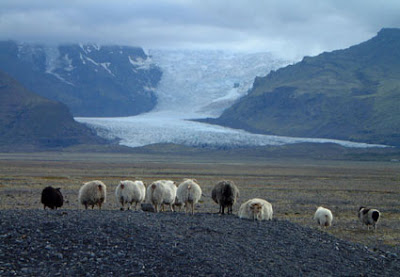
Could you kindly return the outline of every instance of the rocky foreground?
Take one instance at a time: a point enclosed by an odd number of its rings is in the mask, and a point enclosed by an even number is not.
[[[222,216],[215,214],[197,214],[193,216],[168,212],[159,214],[129,211],[67,210],[1,210],[0,215],[0,276],[331,276],[397,276],[400,271],[400,254],[369,249],[364,246],[337,239],[321,231],[311,229],[283,220],[276,220],[265,222],[256,222],[240,219],[235,216]]]

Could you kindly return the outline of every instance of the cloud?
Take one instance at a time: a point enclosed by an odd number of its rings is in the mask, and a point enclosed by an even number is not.
[[[271,0],[267,1],[225,0],[214,1],[206,0],[118,0],[114,1],[102,0],[69,1],[65,0],[52,1],[4,0],[0,3],[0,40],[8,39],[49,43],[95,42],[105,44],[119,44],[141,46],[147,48],[210,48],[237,51],[272,51],[288,57],[298,57],[347,47],[368,39],[383,27],[400,27],[400,2],[396,0],[361,0],[357,1],[331,0]]]

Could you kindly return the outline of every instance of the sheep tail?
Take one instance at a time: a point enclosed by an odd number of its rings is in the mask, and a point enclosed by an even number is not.
[[[192,189],[192,188],[191,184],[188,184],[188,188],[187,186],[188,192],[188,201],[191,202],[193,201],[192,192],[191,193]]]

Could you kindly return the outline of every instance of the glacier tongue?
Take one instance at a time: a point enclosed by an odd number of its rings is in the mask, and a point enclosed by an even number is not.
[[[276,59],[272,55],[268,53],[246,54],[230,53],[219,51],[205,51],[183,50],[170,51],[156,50],[148,50],[154,62],[162,68],[163,72],[163,76],[157,88],[157,95],[158,103],[155,111],[173,111],[190,113],[191,114],[196,113],[202,117],[217,117],[237,99],[246,94],[251,87],[256,76],[264,76],[272,70],[287,64],[288,62]]]
[[[208,147],[237,147],[275,145],[279,145],[302,142],[327,143],[337,143],[347,147],[366,147],[377,146],[367,144],[325,139],[292,138],[254,134],[241,130],[232,129],[198,122],[190,121],[192,119],[218,116],[236,100],[247,93],[251,87],[256,76],[264,76],[272,70],[288,64],[288,62],[276,59],[268,53],[245,54],[229,53],[218,51],[184,51],[148,50],[153,62],[163,70],[163,76],[156,90],[158,103],[155,109],[148,113],[132,117],[110,118],[76,118],[77,121],[84,123],[95,129],[100,136],[110,139],[120,138],[120,144],[131,147],[137,147],[157,143],[173,143],[191,146]]]

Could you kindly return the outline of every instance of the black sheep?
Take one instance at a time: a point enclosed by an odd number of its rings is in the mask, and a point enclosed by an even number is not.
[[[239,191],[233,181],[227,181],[223,180],[225,181],[221,181],[217,184],[215,186],[212,191],[212,198],[216,203],[220,205],[219,213],[224,214],[225,207],[229,208],[228,209],[228,214],[232,213],[232,207],[235,203],[237,199],[239,196]]]
[[[371,224],[376,231],[376,226],[379,220],[381,215],[380,212],[376,209],[368,209],[364,207],[360,207],[359,209],[358,216],[361,222],[367,225],[368,231]]]
[[[44,206],[45,210],[47,205],[50,209],[56,209],[62,207],[64,200],[63,196],[60,190],[60,188],[54,188],[50,186],[47,187],[42,190],[41,201],[41,202]]]

